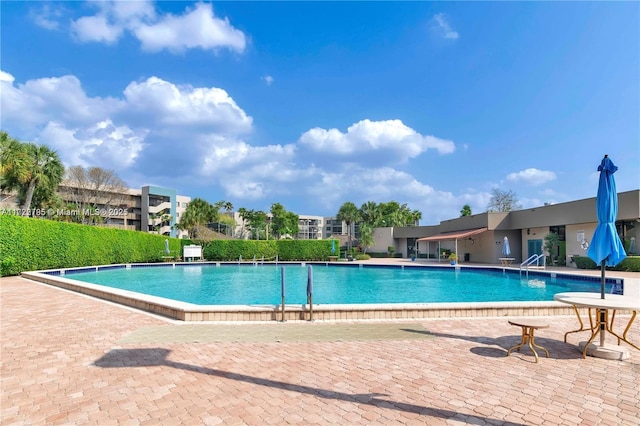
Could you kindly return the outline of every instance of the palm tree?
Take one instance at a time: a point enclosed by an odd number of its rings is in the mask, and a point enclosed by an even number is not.
[[[241,232],[241,238],[245,239],[244,238],[245,230],[245,223],[248,221],[249,213],[247,209],[243,207],[242,207],[238,209],[238,213],[240,217],[242,220],[240,234]]]
[[[189,203],[185,212],[180,217],[179,229],[188,230],[190,238],[195,238],[198,226],[206,226],[208,223],[217,221],[218,213],[212,205],[206,201],[200,198],[195,198]]]
[[[366,252],[368,248],[375,244],[375,241],[373,235],[373,230],[370,225],[366,223],[362,223],[360,226],[360,235],[359,244],[363,249],[363,253],[367,253]]]
[[[422,219],[422,213],[418,210],[413,210],[411,213],[412,225],[418,226],[419,225],[419,221]]]
[[[30,143],[26,145],[26,150],[28,161],[28,178],[24,184],[19,188],[20,198],[24,200],[22,206],[25,215],[28,215],[31,208],[34,192],[38,189],[42,190],[41,194],[45,197],[53,195],[64,175],[64,167],[56,152],[51,150],[45,145],[40,146]]]
[[[347,241],[348,252],[351,253],[352,239],[352,225],[360,219],[360,211],[354,203],[350,202],[345,202],[340,208],[337,215],[337,219],[346,223],[347,227],[348,243]]]
[[[232,203],[228,201],[224,201],[222,206],[227,214],[228,216],[231,213],[234,207]]]
[[[26,183],[29,177],[29,159],[27,154],[26,145],[11,137],[5,132],[0,132],[0,189],[10,191],[17,189]]]
[[[372,227],[376,227],[380,226],[382,219],[381,211],[377,204],[373,201],[369,201],[361,205],[360,212],[361,218],[364,223],[369,225]]]

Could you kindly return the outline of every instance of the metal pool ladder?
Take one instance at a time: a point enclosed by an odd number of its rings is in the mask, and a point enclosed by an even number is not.
[[[546,269],[546,256],[543,254],[534,254],[520,264],[520,274],[521,274],[524,266],[526,274],[528,278],[528,274],[529,268],[534,269]],[[540,259],[542,259],[542,265],[540,265]],[[535,266],[531,265],[535,264]]]

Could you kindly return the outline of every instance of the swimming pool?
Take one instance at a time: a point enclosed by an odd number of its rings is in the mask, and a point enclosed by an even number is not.
[[[236,321],[402,319],[539,315],[576,315],[570,306],[552,300],[553,293],[569,291],[597,291],[600,278],[532,270],[521,278],[517,268],[474,266],[453,267],[442,265],[399,264],[389,265],[321,262],[313,263],[313,305],[307,304],[306,293],[308,263],[287,263],[258,265],[249,263],[204,262],[195,264],[185,263],[112,265],[28,272],[20,274],[25,278],[182,321]],[[208,272],[228,274],[232,278],[215,290],[207,280]],[[116,275],[115,283],[119,288],[99,284],[95,277],[107,277],[107,271]],[[285,266],[286,286],[286,304],[281,303],[280,266]],[[144,290],[131,279],[137,271],[147,271]],[[607,277],[608,292],[613,286],[622,291],[623,279]],[[440,271],[447,280],[437,285],[425,278]],[[214,295],[216,300],[181,297],[177,293]],[[350,283],[351,274],[359,274],[366,273],[357,285]],[[163,280],[176,294],[159,292]],[[500,281],[488,285],[486,275],[496,275]],[[260,295],[251,294],[249,289],[261,289]],[[526,291],[530,296],[521,296],[519,291]],[[478,277],[479,283],[470,284]]]
[[[540,274],[525,276],[517,273],[484,269],[428,268],[404,268],[375,266],[351,267],[312,265],[313,301],[317,304],[363,304],[528,301],[552,301],[554,294],[569,291],[599,291],[600,285],[596,279],[587,281]],[[67,275],[76,280],[165,298],[200,305],[273,305],[281,303],[281,275],[284,267],[286,303],[299,304],[307,303],[308,266],[300,264],[289,264],[285,266],[267,265],[186,265],[175,267],[155,267],[113,268],[106,270],[68,271]]]

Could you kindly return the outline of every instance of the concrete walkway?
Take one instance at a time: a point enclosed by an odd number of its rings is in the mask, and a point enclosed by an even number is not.
[[[539,331],[536,341],[550,351],[550,359],[542,356],[538,365],[528,350],[506,357],[507,349],[520,341],[520,329],[509,325],[506,318],[492,318],[363,322],[301,322],[246,324],[183,324],[13,276],[0,280],[1,384],[1,425],[197,425],[238,424],[261,425],[303,424],[432,425],[494,424],[525,425],[640,425],[640,352],[632,349],[628,361],[611,361],[588,357],[583,360],[575,345],[587,336],[571,334],[567,345],[562,341],[565,332],[578,326],[575,317],[547,317],[551,328]],[[640,342],[640,321],[636,321],[629,333],[630,340]],[[616,318],[619,327],[630,317]]]

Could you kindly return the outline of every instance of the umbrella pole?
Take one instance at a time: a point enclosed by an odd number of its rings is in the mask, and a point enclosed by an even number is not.
[[[605,299],[605,286],[606,282],[605,277],[605,260],[603,260],[601,264],[601,299]]]
[[[605,334],[607,326],[607,317],[605,309],[600,309],[599,313],[600,317],[600,347],[603,348],[605,344]],[[606,282],[605,277],[605,260],[603,260],[601,264],[601,299],[605,299],[605,286]]]

